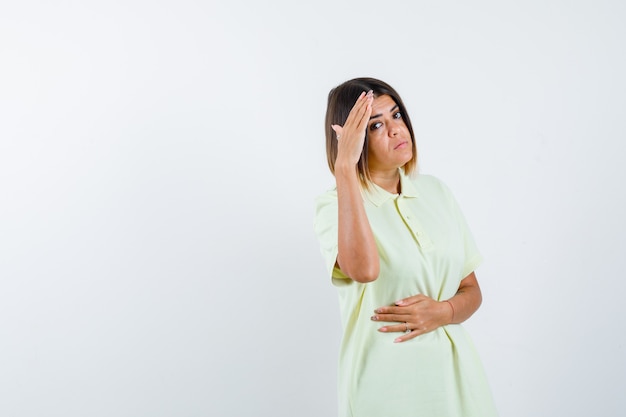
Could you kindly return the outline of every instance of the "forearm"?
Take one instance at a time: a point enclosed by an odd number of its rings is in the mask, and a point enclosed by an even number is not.
[[[336,166],[335,171],[338,199],[338,256],[337,261],[342,271],[352,279],[359,282],[370,282],[375,280],[379,273],[379,259],[374,237],[364,208],[358,175],[354,166],[349,167]]]
[[[461,282],[461,284],[456,294],[451,299],[444,301],[450,308],[449,323],[454,324],[458,324],[463,322],[473,315],[478,309],[482,302],[482,294],[474,273],[472,273]]]

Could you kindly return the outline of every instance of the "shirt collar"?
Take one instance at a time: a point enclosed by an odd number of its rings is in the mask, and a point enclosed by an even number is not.
[[[388,200],[396,197],[398,195],[390,193],[372,182],[370,184],[370,189],[362,189],[362,193],[364,197],[377,207],[380,206]],[[410,177],[404,173],[403,169],[399,169],[401,188],[401,192],[400,196],[407,198],[414,198],[418,197],[418,193]]]

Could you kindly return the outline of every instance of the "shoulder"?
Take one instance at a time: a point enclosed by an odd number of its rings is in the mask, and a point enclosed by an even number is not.
[[[337,191],[336,186],[332,186],[334,187],[328,189],[322,193],[316,196],[314,200],[316,207],[323,206],[330,204],[337,201]]]
[[[419,184],[428,185],[438,185],[443,184],[443,181],[439,178],[431,174],[423,174],[419,173],[421,174],[416,174],[414,177],[414,181]]]
[[[418,197],[429,202],[432,205],[438,205],[441,207],[450,207],[456,205],[456,200],[453,193],[447,184],[440,178],[433,175],[421,173],[411,177],[412,184]]]
[[[336,186],[331,187],[324,192],[320,194],[315,197],[314,202],[315,214],[316,222],[324,218],[333,218],[337,217],[337,191]]]
[[[449,194],[450,190],[444,181],[437,177],[433,175],[427,174],[417,174],[412,180],[418,192],[429,193],[440,193]]]
[[[313,221],[315,233],[321,241],[325,241],[334,242],[337,237],[338,213],[338,208],[337,193],[336,186],[327,190],[323,193],[317,196],[314,200],[314,221]]]

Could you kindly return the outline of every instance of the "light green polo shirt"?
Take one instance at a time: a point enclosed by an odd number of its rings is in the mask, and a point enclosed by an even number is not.
[[[338,212],[336,187],[316,198],[315,230],[328,271],[338,292],[343,333],[339,358],[339,417],[489,417],[496,415],[489,387],[479,358],[469,336],[461,325],[449,325],[402,343],[392,342],[401,333],[382,333],[377,331],[384,323],[370,321],[375,309],[412,295],[423,294],[440,301],[451,298],[457,291],[461,280],[477,268],[482,259],[459,207],[451,192],[440,180],[428,175],[406,176],[401,172],[401,195],[392,194],[373,184],[371,190],[363,192],[364,206],[377,244],[380,260],[380,275],[376,281],[364,284],[352,280],[335,267],[338,249]]]

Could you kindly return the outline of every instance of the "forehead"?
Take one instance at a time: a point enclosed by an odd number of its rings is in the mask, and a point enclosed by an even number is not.
[[[372,115],[381,114],[385,114],[389,112],[396,106],[396,102],[388,95],[383,95],[374,99],[372,105]]]

